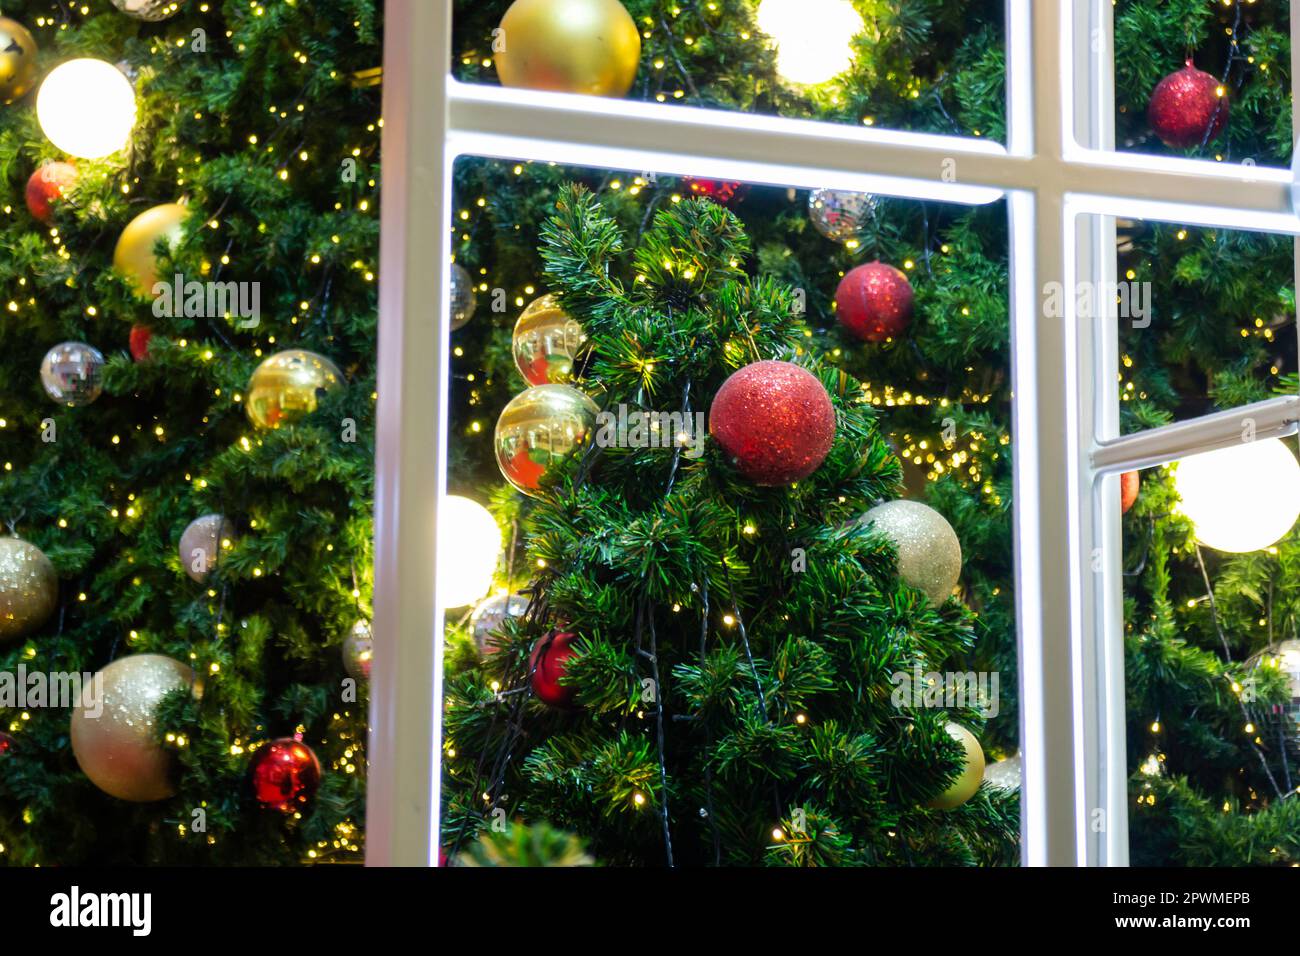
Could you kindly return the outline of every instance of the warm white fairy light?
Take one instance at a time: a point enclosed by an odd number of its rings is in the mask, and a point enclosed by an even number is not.
[[[1175,485],[1181,500],[1179,510],[1194,523],[1197,540],[1209,547],[1222,551],[1239,553],[1260,550],[1274,543],[1291,529],[1300,513],[1300,467],[1290,449],[1278,438],[1245,442],[1180,460],[1175,475]]]
[[[757,13],[757,22],[760,29],[775,41],[777,48],[777,71],[784,79],[795,84],[812,85],[828,81],[849,68],[854,58],[852,39],[864,30],[864,21],[849,0],[762,0]]]
[[[135,93],[130,81],[119,69],[104,61],[91,58],[81,58],[64,62],[49,72],[39,89],[36,105],[37,115],[42,131],[51,142],[65,153],[79,158],[96,159],[117,152],[127,144],[136,119]]]

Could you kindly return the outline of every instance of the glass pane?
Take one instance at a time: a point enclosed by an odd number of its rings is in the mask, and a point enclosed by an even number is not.
[[[997,865],[1017,862],[1019,771],[1011,538],[1006,209],[1002,202],[971,208],[876,198],[861,207],[863,228],[841,230],[832,214],[859,197],[820,206],[804,191],[727,182],[703,200],[652,174],[465,158],[455,172],[459,326],[453,334],[450,493],[464,500],[465,529],[443,540],[458,578],[446,635],[443,851],[455,862],[743,865]]]
[[[1292,155],[1292,86],[1290,48],[1290,0],[1255,0],[1251,2],[1160,2],[1156,0],[1115,0],[1116,143],[1120,149],[1188,156],[1249,165],[1288,166]]]
[[[935,133],[1005,140],[1004,3],[987,0],[949,0],[942,4],[901,5],[870,0],[651,0],[564,0],[560,3],[529,0],[458,0],[455,13],[454,74],[463,81],[618,96],[641,100]]]

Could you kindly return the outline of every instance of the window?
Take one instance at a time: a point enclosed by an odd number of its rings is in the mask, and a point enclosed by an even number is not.
[[[1115,152],[1113,5],[1103,0],[1007,0],[1007,143],[644,103],[602,100],[463,84],[450,77],[450,6],[397,0],[389,5],[386,47],[378,478],[376,500],[376,635],[367,857],[374,864],[429,864],[436,856],[442,610],[425,577],[437,561],[434,531],[446,457],[447,329],[428,318],[448,314],[451,169],[457,156],[471,154],[809,187],[828,187],[966,203],[1007,199],[1010,235],[1017,584],[1022,754],[1022,854],[1027,865],[1123,865],[1128,862],[1120,507],[1113,475],[1235,443],[1245,416],[1260,439],[1295,434],[1300,399],[1290,395],[1121,437],[1119,421],[1119,340],[1115,309],[1088,316],[1068,293],[1058,314],[1045,305],[1051,292],[1116,282],[1116,217],[1295,235],[1300,229],[1291,201],[1291,171],[1266,166]],[[429,833],[426,844],[412,845],[410,832]]]

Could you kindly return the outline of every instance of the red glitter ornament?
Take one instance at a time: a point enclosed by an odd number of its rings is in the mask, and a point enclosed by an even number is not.
[[[744,190],[744,184],[739,182],[702,179],[688,176],[683,178],[682,182],[693,197],[710,199],[724,206],[743,198]]]
[[[133,359],[137,362],[145,361],[148,356],[148,347],[153,334],[152,330],[142,325],[133,325],[129,334],[129,349]]]
[[[558,708],[571,707],[578,688],[560,684],[558,680],[565,675],[567,662],[577,652],[572,643],[576,640],[576,635],[569,632],[552,632],[539,639],[532,650],[529,662],[530,683],[535,695],[547,705]]]
[[[0,731],[0,756],[11,750],[16,740],[8,733]]]
[[[253,758],[252,781],[254,796],[261,805],[286,813],[304,807],[316,793],[321,782],[322,772],[319,761],[310,747],[295,738],[282,738],[273,741],[258,750]]]
[[[913,290],[905,274],[892,266],[877,261],[856,267],[842,278],[836,293],[836,307],[839,320],[852,335],[865,341],[880,342],[900,334],[909,326],[913,309]]]
[[[1184,68],[1165,77],[1156,87],[1149,101],[1148,120],[1152,129],[1164,144],[1174,148],[1188,148],[1212,141],[1222,133],[1229,116],[1229,100],[1225,89],[1215,77],[1194,67],[1190,58]]]
[[[1121,503],[1122,513],[1127,513],[1136,501],[1139,493],[1140,483],[1140,474],[1136,471],[1121,473],[1120,480]]]
[[[760,486],[779,486],[808,477],[819,467],[832,446],[836,428],[836,413],[824,386],[810,371],[789,362],[768,360],[750,364],[731,375],[717,392],[710,410],[709,431],[733,464],[745,476]]]
[[[53,213],[53,204],[64,197],[67,191],[75,183],[77,176],[77,167],[65,162],[46,162],[34,171],[27,182],[25,196],[27,207],[32,216],[42,223],[48,223]]]

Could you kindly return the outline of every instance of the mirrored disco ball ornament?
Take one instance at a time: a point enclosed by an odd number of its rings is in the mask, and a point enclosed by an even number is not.
[[[529,598],[524,594],[515,593],[495,595],[481,602],[472,614],[470,621],[472,635],[480,656],[488,656],[497,650],[496,646],[488,641],[491,635],[499,630],[508,617],[520,617],[524,615],[529,605]]]
[[[182,0],[112,0],[114,6],[120,11],[134,18],[145,21],[158,21],[166,19],[176,14],[182,6]]]
[[[828,189],[816,189],[809,195],[809,216],[816,230],[826,238],[843,244],[856,243],[859,226],[866,216],[874,212],[877,202],[872,194]]]
[[[1280,642],[1254,655],[1249,662],[1254,668],[1266,663],[1276,666],[1289,681],[1289,702],[1282,706],[1282,716],[1288,721],[1291,733],[1300,738],[1300,640],[1289,639]]]
[[[517,322],[513,335],[512,348],[517,367],[529,385],[564,384],[571,377],[574,360],[587,338],[582,326],[561,308],[555,296],[549,294],[536,299],[526,307]]]
[[[503,410],[496,425],[494,444],[499,467],[506,478],[515,488],[533,497],[541,497],[540,483],[544,475],[555,465],[588,440],[595,425],[598,407],[590,397],[568,385],[548,384],[529,389],[512,399]]]
[[[102,392],[102,372],[104,357],[98,350],[84,343],[66,342],[55,346],[48,351],[42,363],[40,373],[41,380],[47,394],[56,401],[67,406],[85,406],[96,400]]]
[[[294,349],[272,355],[261,363],[251,377],[245,403],[249,419],[259,428],[272,429],[297,420],[315,411],[322,396],[329,391],[343,386],[343,374],[330,359],[310,351]]]
[[[462,327],[470,321],[476,310],[477,298],[472,279],[468,271],[459,265],[453,264],[451,270],[451,329],[454,331]]]

